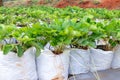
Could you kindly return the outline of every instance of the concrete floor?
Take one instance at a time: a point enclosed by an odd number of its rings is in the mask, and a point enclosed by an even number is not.
[[[94,74],[90,72],[85,74],[81,74],[75,75],[70,77],[69,80],[120,80],[120,69],[112,70],[114,69],[111,69],[103,71],[98,71],[98,76],[99,74],[100,79],[96,79],[94,75],[92,75]]]

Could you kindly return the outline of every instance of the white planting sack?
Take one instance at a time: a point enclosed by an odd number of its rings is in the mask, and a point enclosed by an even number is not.
[[[10,39],[5,39],[1,41],[0,40],[0,44],[5,44],[3,45],[8,44],[16,44],[17,42],[18,41],[14,38],[8,38]]]
[[[51,43],[47,43],[44,47],[44,50],[54,50],[54,47],[49,44]]]
[[[55,78],[55,77],[59,75],[63,78],[65,78],[61,80],[67,80],[68,76],[69,61],[69,50],[65,50],[62,54],[58,55],[53,54],[50,50],[45,50],[42,52],[41,53],[39,57],[37,57],[37,66],[38,72],[39,80],[51,80]]]
[[[18,57],[16,53],[12,52],[9,52],[6,56],[5,54],[4,56],[2,51],[0,51],[0,80],[37,80],[37,75],[35,61],[35,51],[34,53],[35,49],[34,51],[35,48],[29,48],[29,49],[25,51],[23,56],[22,57]]]
[[[92,72],[96,71],[109,69],[111,66],[111,64],[113,56],[113,52],[111,51],[104,51],[100,49],[96,49],[92,48],[90,50],[90,59],[91,57],[90,64],[90,69]]]
[[[115,69],[120,68],[120,45],[118,45],[114,51],[114,55],[112,63],[112,68]]]
[[[74,74],[87,73],[89,70],[89,63],[90,59],[89,54],[90,54],[89,50],[77,49],[73,49],[75,50],[71,50],[70,53],[70,61],[69,74]]]

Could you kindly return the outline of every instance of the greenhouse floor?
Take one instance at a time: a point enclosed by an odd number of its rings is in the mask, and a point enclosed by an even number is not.
[[[120,80],[120,69],[112,70],[114,69],[108,69],[110,70],[100,71],[98,72],[99,78],[100,79],[96,79],[94,75],[92,75],[94,74],[90,72],[88,73],[75,75],[70,77],[69,80]]]

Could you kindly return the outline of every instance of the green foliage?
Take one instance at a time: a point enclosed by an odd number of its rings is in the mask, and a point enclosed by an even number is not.
[[[120,12],[119,10],[111,10],[111,11],[104,9],[84,9],[76,7],[69,7],[61,9],[41,6],[42,7],[37,6],[33,6],[29,7],[19,7],[9,8],[1,7],[0,10],[0,47],[3,51],[5,55],[6,54],[11,51],[15,51],[20,58],[22,56],[24,51],[31,47],[35,47],[36,49],[36,55],[38,56],[40,53],[41,49],[43,49],[45,45],[49,42],[51,46],[52,46],[56,49],[53,52],[57,54],[62,53],[65,48],[65,46],[70,45],[77,48],[83,48],[96,47],[95,40],[103,39],[109,41],[110,46],[114,46],[120,42],[120,14],[119,16]],[[17,41],[17,43],[8,43],[4,44],[1,42],[6,39],[10,39],[14,37]]]
[[[22,50],[25,50],[21,48],[23,47],[19,45],[16,46],[17,50],[17,53],[20,58],[23,54],[25,52]]]
[[[3,54],[5,54],[5,55],[9,53],[7,52],[10,52],[13,48],[13,46],[11,45],[6,45],[4,46],[3,47]]]

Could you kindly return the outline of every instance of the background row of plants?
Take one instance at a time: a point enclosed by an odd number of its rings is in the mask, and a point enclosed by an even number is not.
[[[39,21],[40,20],[47,22],[50,22],[55,19],[60,18],[65,19],[63,18],[68,18],[70,19],[75,18],[80,19],[87,15],[89,16],[93,16],[93,19],[107,19],[120,18],[120,12],[119,10],[115,10],[99,9],[101,8],[95,9],[94,8],[88,9],[84,9],[76,7],[69,7],[61,9],[57,8],[40,6],[32,6],[30,7],[14,7],[12,8],[0,7],[0,23],[5,24],[14,24],[18,25],[25,26],[31,23],[35,23]]]
[[[91,47],[97,48],[95,41],[98,40],[102,39],[108,42],[107,47],[108,45],[108,50],[112,48],[117,44],[119,44],[120,38],[120,21],[119,16],[120,11],[116,10],[108,11],[110,10],[102,9],[83,9],[76,7],[69,7],[62,9],[55,8],[49,7],[41,7],[33,6],[31,7],[25,7],[7,8],[4,7],[0,8],[0,43],[0,49],[3,50],[4,54],[6,54],[10,51],[15,51],[20,58],[23,54],[23,52],[27,49],[31,47],[36,47],[37,52],[36,53],[37,57],[40,53],[40,50],[44,48],[45,45],[49,42],[51,46],[55,47],[54,48],[53,53],[58,54],[62,53],[66,46],[70,46],[72,48],[78,48],[87,49]],[[11,42],[9,41],[12,40]],[[12,41],[15,40],[14,42]]]

